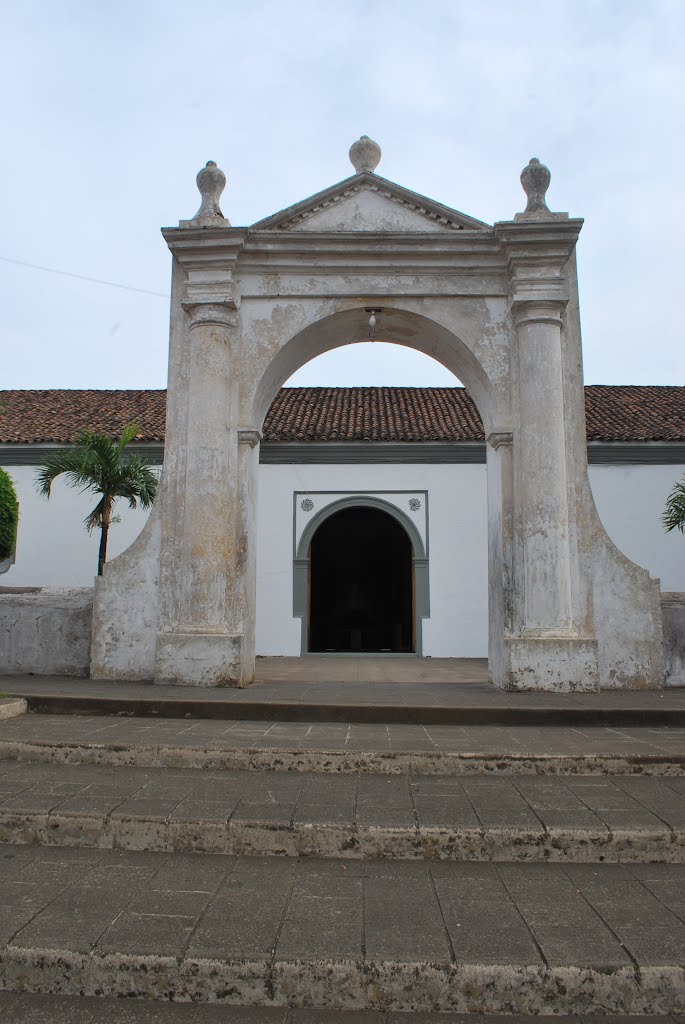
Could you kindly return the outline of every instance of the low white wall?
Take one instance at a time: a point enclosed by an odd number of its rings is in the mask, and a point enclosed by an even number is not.
[[[664,646],[665,682],[667,686],[685,687],[685,593],[666,592],[662,594],[662,613]]]
[[[426,656],[485,656],[487,652],[487,571],[486,466],[399,464],[395,465],[261,465],[258,532],[257,650],[258,654],[291,655],[300,654],[301,622],[292,616],[293,498],[294,491],[427,490],[429,507],[429,557],[431,617],[423,621],[423,648]],[[49,502],[35,493],[35,467],[13,466],[7,468],[15,482],[21,507],[16,564],[0,578],[0,584],[12,586],[92,586],[97,560],[98,535],[88,536],[82,524],[94,501],[57,480]],[[635,466],[590,466],[590,479],[600,517],[611,538],[626,555],[661,579],[662,591],[685,592],[685,538],[679,533],[665,534],[660,520],[668,492],[685,472],[685,466]],[[122,520],[110,532],[109,557],[113,557],[130,546],[148,517],[142,510],[131,511],[121,501],[116,509]]]
[[[27,674],[40,674],[86,677],[89,673],[92,623],[93,590],[89,588],[46,588],[33,593],[0,593],[0,675]]]

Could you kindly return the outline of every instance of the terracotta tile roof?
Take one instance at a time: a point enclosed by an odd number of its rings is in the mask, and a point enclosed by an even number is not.
[[[483,430],[477,408],[464,388],[360,388],[283,388],[277,395],[266,418],[264,431],[265,439],[277,441],[453,441],[479,440],[483,438]]]
[[[483,432],[477,409],[464,388],[359,388],[285,388],[278,393],[264,423],[264,439],[268,441],[297,442],[305,441],[451,442],[483,440]],[[164,437],[166,392],[161,390],[55,390],[33,391],[0,391],[0,443],[69,443],[83,428],[98,429],[117,436],[125,424],[134,420],[140,425],[142,442],[162,442]],[[655,386],[592,386],[585,387],[588,441],[685,441],[685,387]]]
[[[685,441],[685,386],[615,386],[593,385],[585,387],[585,399],[587,434],[588,440],[609,441]]]
[[[70,443],[84,429],[98,430],[117,437],[127,423],[135,422],[141,427],[141,439],[150,442],[163,442],[165,427],[166,390],[8,390],[0,392],[0,442],[41,443]]]

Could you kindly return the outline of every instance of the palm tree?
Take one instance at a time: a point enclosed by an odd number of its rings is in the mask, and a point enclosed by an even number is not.
[[[685,533],[685,477],[682,482],[675,484],[667,500],[665,510],[662,516],[662,521],[667,532],[676,528]]]
[[[51,455],[38,470],[36,485],[39,492],[48,499],[54,479],[64,473],[70,485],[99,496],[99,501],[84,521],[89,533],[98,526],[101,532],[98,559],[98,576],[102,575],[106,558],[107,542],[113,507],[118,497],[127,499],[130,508],[150,508],[154,501],[159,482],[147,462],[136,455],[123,455],[125,447],[139,435],[139,427],[131,422],[124,429],[118,443],[105,434],[88,430],[82,431],[71,448]]]

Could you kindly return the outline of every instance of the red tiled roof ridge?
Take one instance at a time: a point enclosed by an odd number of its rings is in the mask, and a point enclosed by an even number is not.
[[[321,386],[282,388],[274,399],[263,428],[265,441],[296,442],[462,442],[483,440],[483,430],[478,411],[467,390],[459,386],[427,387],[406,386],[396,387],[368,386],[340,387]],[[162,389],[22,389],[0,391],[0,443],[70,443],[82,429],[97,429],[116,436],[127,422],[136,421],[141,429],[141,441],[158,444],[164,440],[166,391]],[[585,396],[588,441],[685,441],[685,386],[657,385],[586,385]]]

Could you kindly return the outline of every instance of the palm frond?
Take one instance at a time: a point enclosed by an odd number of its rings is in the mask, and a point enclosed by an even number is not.
[[[667,532],[677,529],[685,534],[685,478],[681,482],[674,485],[673,489],[668,497],[662,519],[663,524]]]
[[[135,423],[133,422],[126,425],[123,430],[122,434],[117,446],[117,455],[120,456],[124,448],[139,436],[140,432],[140,427]]]
[[[146,509],[151,507],[155,500],[159,480],[147,462],[136,455],[122,461],[116,487],[116,496],[127,499],[131,508],[136,508],[139,503],[142,508]]]
[[[43,465],[39,467],[36,482],[36,486],[39,492],[46,497],[50,496],[52,484],[57,476],[66,475],[70,484],[89,489],[93,482],[93,475],[95,467],[95,462],[92,453],[87,449],[75,444],[74,448],[56,453],[48,457]]]

